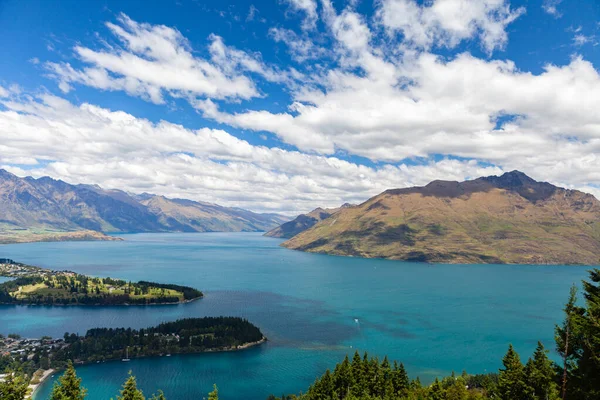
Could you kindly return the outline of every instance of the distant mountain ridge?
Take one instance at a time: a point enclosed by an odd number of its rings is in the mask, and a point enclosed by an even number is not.
[[[310,228],[319,222],[329,217],[336,212],[343,208],[352,207],[351,204],[346,203],[338,208],[324,209],[319,207],[306,214],[302,214],[296,217],[294,220],[286,222],[264,234],[264,236],[289,239]]]
[[[341,255],[445,263],[511,263],[534,264],[575,264],[600,265],[600,203],[594,196],[575,190],[564,189],[545,182],[539,182],[518,171],[513,171],[499,176],[491,176],[463,182],[445,181],[434,181],[425,186],[388,190],[355,207],[342,209],[308,229],[299,233],[282,244],[287,248],[305,251]]]
[[[237,208],[232,208],[211,204],[182,199],[170,199],[163,196],[149,194],[133,195],[120,190],[104,189],[97,185],[74,185],[47,177],[37,179],[30,177],[20,178],[0,168],[0,231],[7,230],[38,229],[60,231],[94,231],[107,233],[126,232],[185,232],[240,231],[251,232],[266,231],[284,222],[285,218],[276,214],[261,214]]]

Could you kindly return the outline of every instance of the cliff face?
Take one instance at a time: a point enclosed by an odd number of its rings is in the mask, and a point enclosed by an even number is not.
[[[265,231],[277,226],[285,220],[276,214],[260,214],[236,208],[230,208],[212,204],[145,194],[137,196],[118,190],[106,190],[94,185],[73,185],[46,177],[35,179],[30,177],[20,178],[4,170],[0,170],[0,232],[27,230],[58,231],[136,232],[156,232],[179,231],[191,232],[218,231]]]
[[[500,176],[485,177],[466,182],[435,181],[423,187],[388,190],[358,206],[341,210],[331,217],[286,241],[282,246],[298,250],[340,255],[447,263],[512,263],[535,264],[600,264],[600,202],[593,196],[579,191],[563,189],[544,182],[537,182],[517,170]]]

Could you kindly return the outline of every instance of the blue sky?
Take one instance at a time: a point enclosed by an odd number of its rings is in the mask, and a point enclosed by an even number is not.
[[[332,207],[345,202],[359,202],[390,187],[424,184],[433,179],[465,179],[519,168],[535,178],[600,194],[600,119],[600,79],[598,73],[600,41],[600,3],[594,1],[416,0],[336,0],[211,1],[197,0],[131,1],[0,1],[0,148],[0,166],[20,175],[48,175],[76,183],[94,183],[136,192],[144,191],[244,207],[258,211],[303,212],[318,206]]]

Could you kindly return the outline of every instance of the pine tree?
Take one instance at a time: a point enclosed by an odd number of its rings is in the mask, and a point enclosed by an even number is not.
[[[600,398],[600,269],[595,269],[590,272],[590,282],[586,281],[583,282],[583,289],[585,301],[585,311],[583,315],[580,319],[580,325],[583,351],[579,360],[577,371],[580,387],[586,399],[596,399]]]
[[[503,360],[504,368],[500,370],[498,381],[498,393],[501,400],[527,400],[531,390],[527,385],[525,381],[525,373],[524,368],[517,353],[514,349],[511,344]]]
[[[343,362],[337,366],[334,375],[334,379],[335,387],[337,392],[341,398],[345,398],[350,391],[350,387],[354,386],[354,381],[352,373],[352,367],[348,358],[348,356],[346,356]]]
[[[437,376],[434,382],[431,386],[430,385],[428,396],[428,400],[443,400],[445,399],[445,395],[444,390],[441,383],[438,379]]]
[[[527,384],[531,387],[533,399],[538,400],[557,400],[559,397],[558,392],[558,388],[555,382],[556,373],[553,367],[553,363],[548,359],[547,355],[548,351],[544,347],[542,343],[538,341],[538,345],[534,353],[533,358],[528,361],[525,370]]]
[[[26,379],[22,376],[8,370],[4,382],[0,382],[0,399],[5,400],[23,400],[27,392],[28,385]]]
[[[363,355],[362,364],[363,369],[362,370],[363,375],[365,379],[365,384],[366,382],[366,381],[371,374],[370,368],[370,364],[367,352],[366,351]]]
[[[382,385],[383,381],[382,377],[381,366],[377,357],[373,357],[369,362],[370,381],[369,382],[369,393],[375,396],[379,396],[383,395]]]
[[[328,399],[333,397],[334,391],[334,385],[332,376],[329,369],[327,369],[324,375],[321,380],[320,389],[319,393],[322,395],[322,398],[326,398]]]
[[[447,400],[466,400],[468,397],[468,392],[466,387],[466,383],[462,376],[460,377],[455,377],[453,380],[455,381],[446,389],[446,393],[444,399]]]
[[[397,362],[394,362],[393,381],[395,392],[402,396],[406,396],[410,387],[410,383],[409,378],[403,363],[398,366]]]
[[[159,390],[157,394],[152,395],[152,398],[151,396],[150,400],[166,400],[166,399],[162,390]]]
[[[576,289],[572,289],[569,300],[565,308],[565,320],[562,325],[556,327],[556,337],[557,350],[563,359],[562,372],[562,383],[561,394],[563,399],[576,400],[583,400],[600,398],[600,341],[600,269],[590,270],[590,281],[583,281],[583,292],[585,300],[585,307],[576,306]]]
[[[208,398],[208,400],[219,400],[218,393],[218,388],[216,384],[214,384],[213,387],[213,391],[209,393]]]
[[[71,361],[69,360],[64,374],[59,378],[57,383],[55,383],[50,396],[50,400],[82,400],[86,397],[87,391],[86,389],[81,387],[81,378],[77,377],[76,372]]]
[[[574,285],[571,289],[568,301],[564,308],[565,318],[561,326],[555,326],[555,338],[557,351],[562,358],[561,373],[561,397],[565,400],[568,390],[573,395],[578,389],[579,385],[577,381],[578,377],[575,374],[580,355],[582,351],[581,321],[585,310],[576,305],[577,299],[577,289]],[[575,398],[580,397],[576,395]]]
[[[130,370],[129,376],[125,383],[124,383],[120,392],[120,396],[117,396],[117,400],[145,400],[142,391],[137,388],[137,384],[135,376],[133,376]]]
[[[419,377],[418,377],[412,381],[411,384],[411,389],[417,389],[422,388],[422,384]]]
[[[351,390],[352,395],[358,397],[362,395],[364,388],[364,373],[363,362],[357,350],[353,357],[351,364],[351,368],[353,383]]]

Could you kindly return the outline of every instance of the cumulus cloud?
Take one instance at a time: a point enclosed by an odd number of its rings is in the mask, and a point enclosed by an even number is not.
[[[320,15],[313,0],[286,0],[291,9],[303,13],[302,32],[275,27],[270,30],[272,40],[286,44],[293,58],[299,63],[299,71],[271,65],[259,54],[228,47],[224,38],[211,34],[206,58],[198,57],[185,37],[174,28],[135,22],[123,15],[108,27],[120,41],[121,48],[92,49],[78,45],[73,51],[88,66],[80,69],[65,63],[45,63],[65,93],[78,83],[106,90],[120,90],[156,103],[165,102],[168,96],[184,98],[206,118],[228,126],[262,134],[269,132],[297,150],[253,145],[222,130],[208,129],[193,130],[164,121],[155,123],[121,112],[104,109],[85,103],[77,106],[59,97],[44,95],[35,100],[9,93],[0,116],[0,162],[23,174],[14,164],[32,165],[34,175],[48,174],[75,182],[95,183],[135,191],[147,191],[251,208],[255,210],[306,211],[314,207],[361,201],[388,188],[424,184],[434,179],[461,179],[519,169],[538,179],[598,194],[600,178],[600,75],[592,63],[577,55],[564,65],[547,64],[539,74],[523,71],[512,60],[481,59],[467,52],[438,55],[434,51],[452,49],[466,41],[478,42],[489,55],[506,46],[508,25],[525,12],[503,0],[436,0],[424,3],[411,0],[382,0],[376,3],[376,13],[371,19],[357,12],[353,2],[339,13],[329,0],[320,1]],[[284,88],[291,95],[286,109],[275,112],[256,105],[264,81]],[[371,167],[342,160],[346,154],[369,158],[377,166]],[[327,35],[328,51],[317,46],[319,35]],[[315,23],[319,16],[326,32],[319,32]],[[240,101],[234,113],[225,102]],[[73,143],[67,150],[62,143]]]
[[[301,27],[305,30],[310,30],[315,28],[318,18],[317,8],[317,4],[316,0],[284,0],[289,6],[293,11],[304,13],[304,19]]]
[[[206,129],[193,130],[165,121],[154,123],[120,111],[113,111],[85,103],[77,106],[60,97],[44,94],[34,99],[28,98],[2,101],[5,111],[0,111],[0,130],[4,134],[0,146],[0,165],[22,176],[31,174],[35,176],[49,175],[73,183],[98,183],[105,187],[140,192],[149,192],[244,207],[258,211],[278,211],[292,214],[309,210],[317,206],[335,207],[345,202],[360,202],[388,188],[427,183],[437,178],[460,179],[501,172],[500,168],[481,165],[475,160],[450,160],[430,161],[417,165],[386,165],[376,168],[367,167],[332,157],[304,154],[300,152],[252,145],[222,130]],[[29,164],[27,170],[13,164]]]
[[[320,58],[326,55],[327,51],[325,48],[315,45],[313,41],[307,37],[303,37],[297,34],[293,31],[289,29],[274,27],[269,30],[270,37],[276,42],[281,42],[286,45],[292,58],[298,62],[303,62],[307,60]]]
[[[275,133],[284,141],[306,151],[333,154],[339,149],[377,161],[394,162],[413,157],[427,157],[440,154],[480,159],[510,168],[516,168],[583,184],[598,179],[599,160],[595,155],[600,149],[600,118],[594,110],[600,105],[600,76],[592,64],[580,57],[573,58],[569,64],[562,66],[546,65],[543,72],[537,75],[520,71],[512,61],[482,60],[464,52],[449,60],[427,52],[394,60],[372,46],[370,32],[364,20],[355,13],[347,10],[330,19],[331,28],[343,49],[343,66],[328,71],[324,78],[323,88],[307,88],[297,93],[287,112],[277,114],[261,110],[232,113],[223,113],[213,101],[196,104],[205,116],[235,127]],[[570,177],[565,176],[557,165],[569,173]],[[361,75],[350,71],[358,69],[362,69]]]
[[[51,75],[58,80],[60,89],[64,92],[71,91],[73,83],[82,84],[104,90],[120,90],[159,104],[164,102],[165,92],[178,97],[198,96],[219,99],[249,99],[260,95],[253,80],[244,74],[248,72],[258,74],[271,81],[281,81],[287,78],[284,74],[266,66],[258,57],[227,46],[221,37],[214,35],[210,37],[210,46],[211,58],[207,59],[195,56],[187,39],[178,30],[162,25],[151,25],[134,21],[122,13],[115,24],[110,22],[106,24],[109,29],[122,44],[120,48],[110,47],[100,50],[95,50],[82,46],[77,46],[73,49],[77,57],[88,66],[78,69],[67,63],[46,62],[45,66]]]
[[[402,33],[405,43],[424,49],[429,49],[433,46],[453,48],[463,41],[478,36],[484,49],[491,54],[494,50],[503,48],[508,39],[505,27],[526,12],[524,8],[512,9],[506,0],[435,0],[423,5],[418,4],[415,0],[381,0],[381,6],[377,13],[381,23],[392,33]]]

